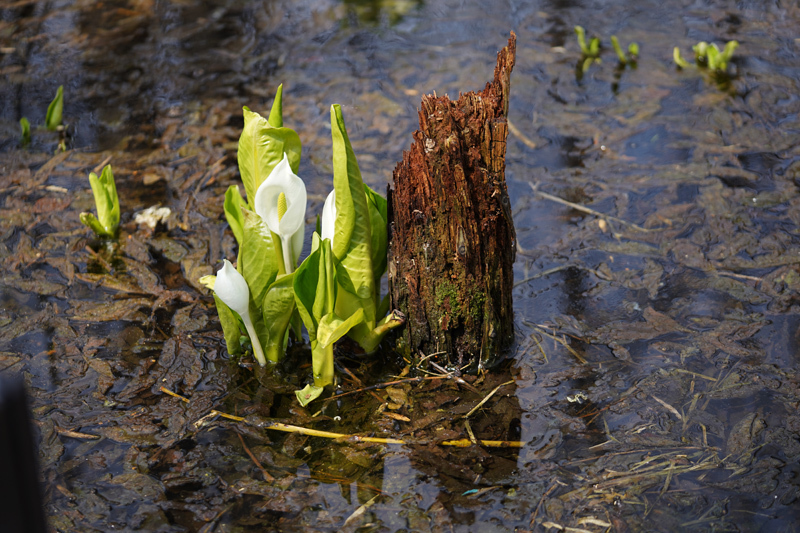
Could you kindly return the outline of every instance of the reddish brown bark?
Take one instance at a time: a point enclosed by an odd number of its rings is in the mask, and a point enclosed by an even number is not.
[[[407,320],[399,345],[412,355],[440,352],[454,364],[490,364],[513,340],[512,286],[515,251],[515,234],[504,175],[510,74],[514,64],[516,36],[512,33],[507,46],[499,52],[493,79],[482,92],[461,94],[456,102],[435,94],[423,96],[419,113],[420,129],[413,134],[414,142],[394,171],[390,203],[389,281],[393,307],[406,314]]]

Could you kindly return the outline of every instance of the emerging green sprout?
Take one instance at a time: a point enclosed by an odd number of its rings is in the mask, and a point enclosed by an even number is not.
[[[23,146],[27,145],[31,142],[30,121],[25,117],[20,118],[21,136],[21,141]]]
[[[586,71],[593,62],[601,62],[599,57],[600,53],[600,39],[594,36],[587,45],[586,39],[585,30],[582,26],[576,25],[574,28],[578,41],[582,56],[579,65],[579,73],[581,74]]]
[[[734,52],[739,45],[738,41],[728,41],[721,52],[716,44],[710,44],[703,41],[692,47],[695,54],[695,66],[704,67],[713,73],[718,74],[722,74],[726,73],[728,64],[732,57]],[[673,51],[673,59],[676,65],[680,68],[688,68],[692,66],[689,62],[682,58],[679,48],[675,47]]]
[[[586,41],[585,30],[582,26],[576,25],[574,28],[582,54],[585,58],[598,58],[600,50],[600,38],[594,37],[589,41],[588,46]]]
[[[616,36],[612,35],[610,39],[613,47],[621,65],[625,65],[629,63],[634,64],[638,58],[639,54],[639,45],[634,42],[630,43],[628,47],[627,54],[623,51]]]
[[[49,131],[57,131],[62,124],[63,104],[63,86],[59,86],[56,95],[49,105],[48,108],[45,121],[45,125]]]
[[[116,238],[120,219],[120,206],[111,166],[107,165],[103,168],[100,178],[93,172],[89,177],[97,212],[97,218],[91,213],[85,212],[80,214],[80,220],[99,237],[110,238]]]

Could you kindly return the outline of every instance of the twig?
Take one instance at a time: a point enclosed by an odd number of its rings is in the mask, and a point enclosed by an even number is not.
[[[600,212],[576,203],[570,202],[561,198],[538,190],[536,185],[529,183],[534,193],[544,198],[567,206],[577,210],[603,219],[615,221],[639,231],[648,232],[654,231],[651,229],[647,229],[619,218],[609,215]]]
[[[247,454],[259,469],[262,473],[266,481],[270,482],[275,480],[275,478],[269,474],[247,446],[241,434],[237,432],[237,434],[244,449]]]
[[[453,378],[458,384],[475,393],[479,395],[482,393],[479,390],[461,378],[457,376],[452,372],[449,372],[445,369],[436,363],[432,361],[429,363],[438,371],[442,373],[443,377]]]
[[[411,442],[399,439],[370,437],[316,430],[275,422],[260,424],[255,424],[242,417],[232,415],[215,410],[211,410],[209,414],[201,418],[201,422],[212,416],[218,416],[260,429],[268,429],[317,437],[356,442],[362,442],[382,444],[411,444],[424,445],[428,442]],[[527,443],[519,441],[477,440],[477,444],[487,447],[495,447],[520,448]],[[474,445],[469,439],[461,439],[440,442],[436,443],[443,446],[466,447]],[[162,386],[160,390],[165,393],[184,402],[189,403],[188,399]],[[199,427],[198,422],[194,425]]]
[[[537,326],[533,326],[536,331],[543,335],[548,337],[561,344],[574,356],[578,359],[581,363],[586,364],[587,360],[580,355],[580,354],[567,344],[565,340],[554,335],[548,333],[539,327]]]
[[[548,275],[562,271],[574,266],[575,265],[562,265],[538,273],[534,275],[514,283],[514,287],[518,286],[542,277],[548,276]]]
[[[507,118],[506,120],[509,131],[517,137],[518,137],[521,142],[530,148],[535,149],[537,146],[535,142],[529,138],[524,134]]]
[[[343,397],[361,392],[365,392],[388,387],[394,385],[405,383],[417,383],[425,380],[438,379],[448,379],[449,376],[434,375],[436,376],[420,376],[412,378],[409,378],[376,384],[349,391],[334,395],[326,399],[326,402],[331,400],[338,399]]]
[[[109,156],[105,158],[102,162],[95,167],[94,166],[93,172],[96,173],[100,173],[105,166],[111,161],[112,157],[110,154]]]
[[[506,382],[499,385],[494,389],[486,396],[471,410],[467,414],[462,417],[464,418],[469,418],[476,411],[497,392],[503,386],[515,383],[514,379]]]

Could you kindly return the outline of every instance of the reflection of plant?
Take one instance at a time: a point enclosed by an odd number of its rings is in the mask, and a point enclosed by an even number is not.
[[[89,177],[97,212],[97,218],[92,213],[86,212],[80,214],[80,220],[100,237],[113,238],[117,236],[120,217],[120,206],[111,166],[107,165],[103,169],[99,178],[95,173],[91,173]]]
[[[721,52],[717,44],[710,44],[702,41],[692,47],[695,54],[695,66],[704,67],[713,73],[718,74],[722,74],[726,73],[728,64],[732,57],[734,52],[739,45],[738,41],[728,41]],[[690,68],[692,65],[682,58],[679,47],[675,47],[673,51],[673,59],[677,66],[681,68]]]
[[[334,190],[326,201],[320,230],[314,234],[311,254],[296,268],[305,230],[306,188],[297,174],[302,146],[296,132],[282,125],[282,90],[280,86],[268,120],[244,107],[245,124],[239,143],[239,166],[247,197],[245,202],[235,184],[226,191],[224,206],[225,215],[239,246],[236,272],[228,262],[217,275],[242,280],[247,290],[246,297],[241,283],[220,285],[212,276],[202,282],[215,290],[215,299],[229,353],[241,352],[241,329],[243,324],[259,364],[279,361],[285,352],[290,328],[299,336],[300,320],[306,325],[312,350],[314,384],[297,393],[303,404],[318,396],[325,386],[333,382],[333,343],[347,333],[368,352],[374,350],[386,332],[404,321],[399,312],[386,316],[388,301],[379,299],[380,278],[386,270],[387,230],[387,201],[363,183],[339,106],[332,106]],[[226,290],[239,297],[230,304]]]

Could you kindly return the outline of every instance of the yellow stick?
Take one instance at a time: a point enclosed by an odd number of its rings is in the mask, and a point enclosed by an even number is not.
[[[218,416],[241,423],[252,425],[261,429],[269,429],[318,437],[357,442],[363,442],[385,444],[426,444],[418,442],[410,442],[399,439],[358,436],[311,429],[275,422],[262,425],[254,425],[249,423],[247,419],[218,411],[213,410],[208,415],[213,416]],[[487,447],[510,447],[521,448],[525,443],[518,441],[479,440],[477,444]],[[442,441],[438,444],[445,446],[466,447],[472,446],[474,443],[468,439]],[[188,404],[188,399],[163,387],[159,387],[161,391]]]

